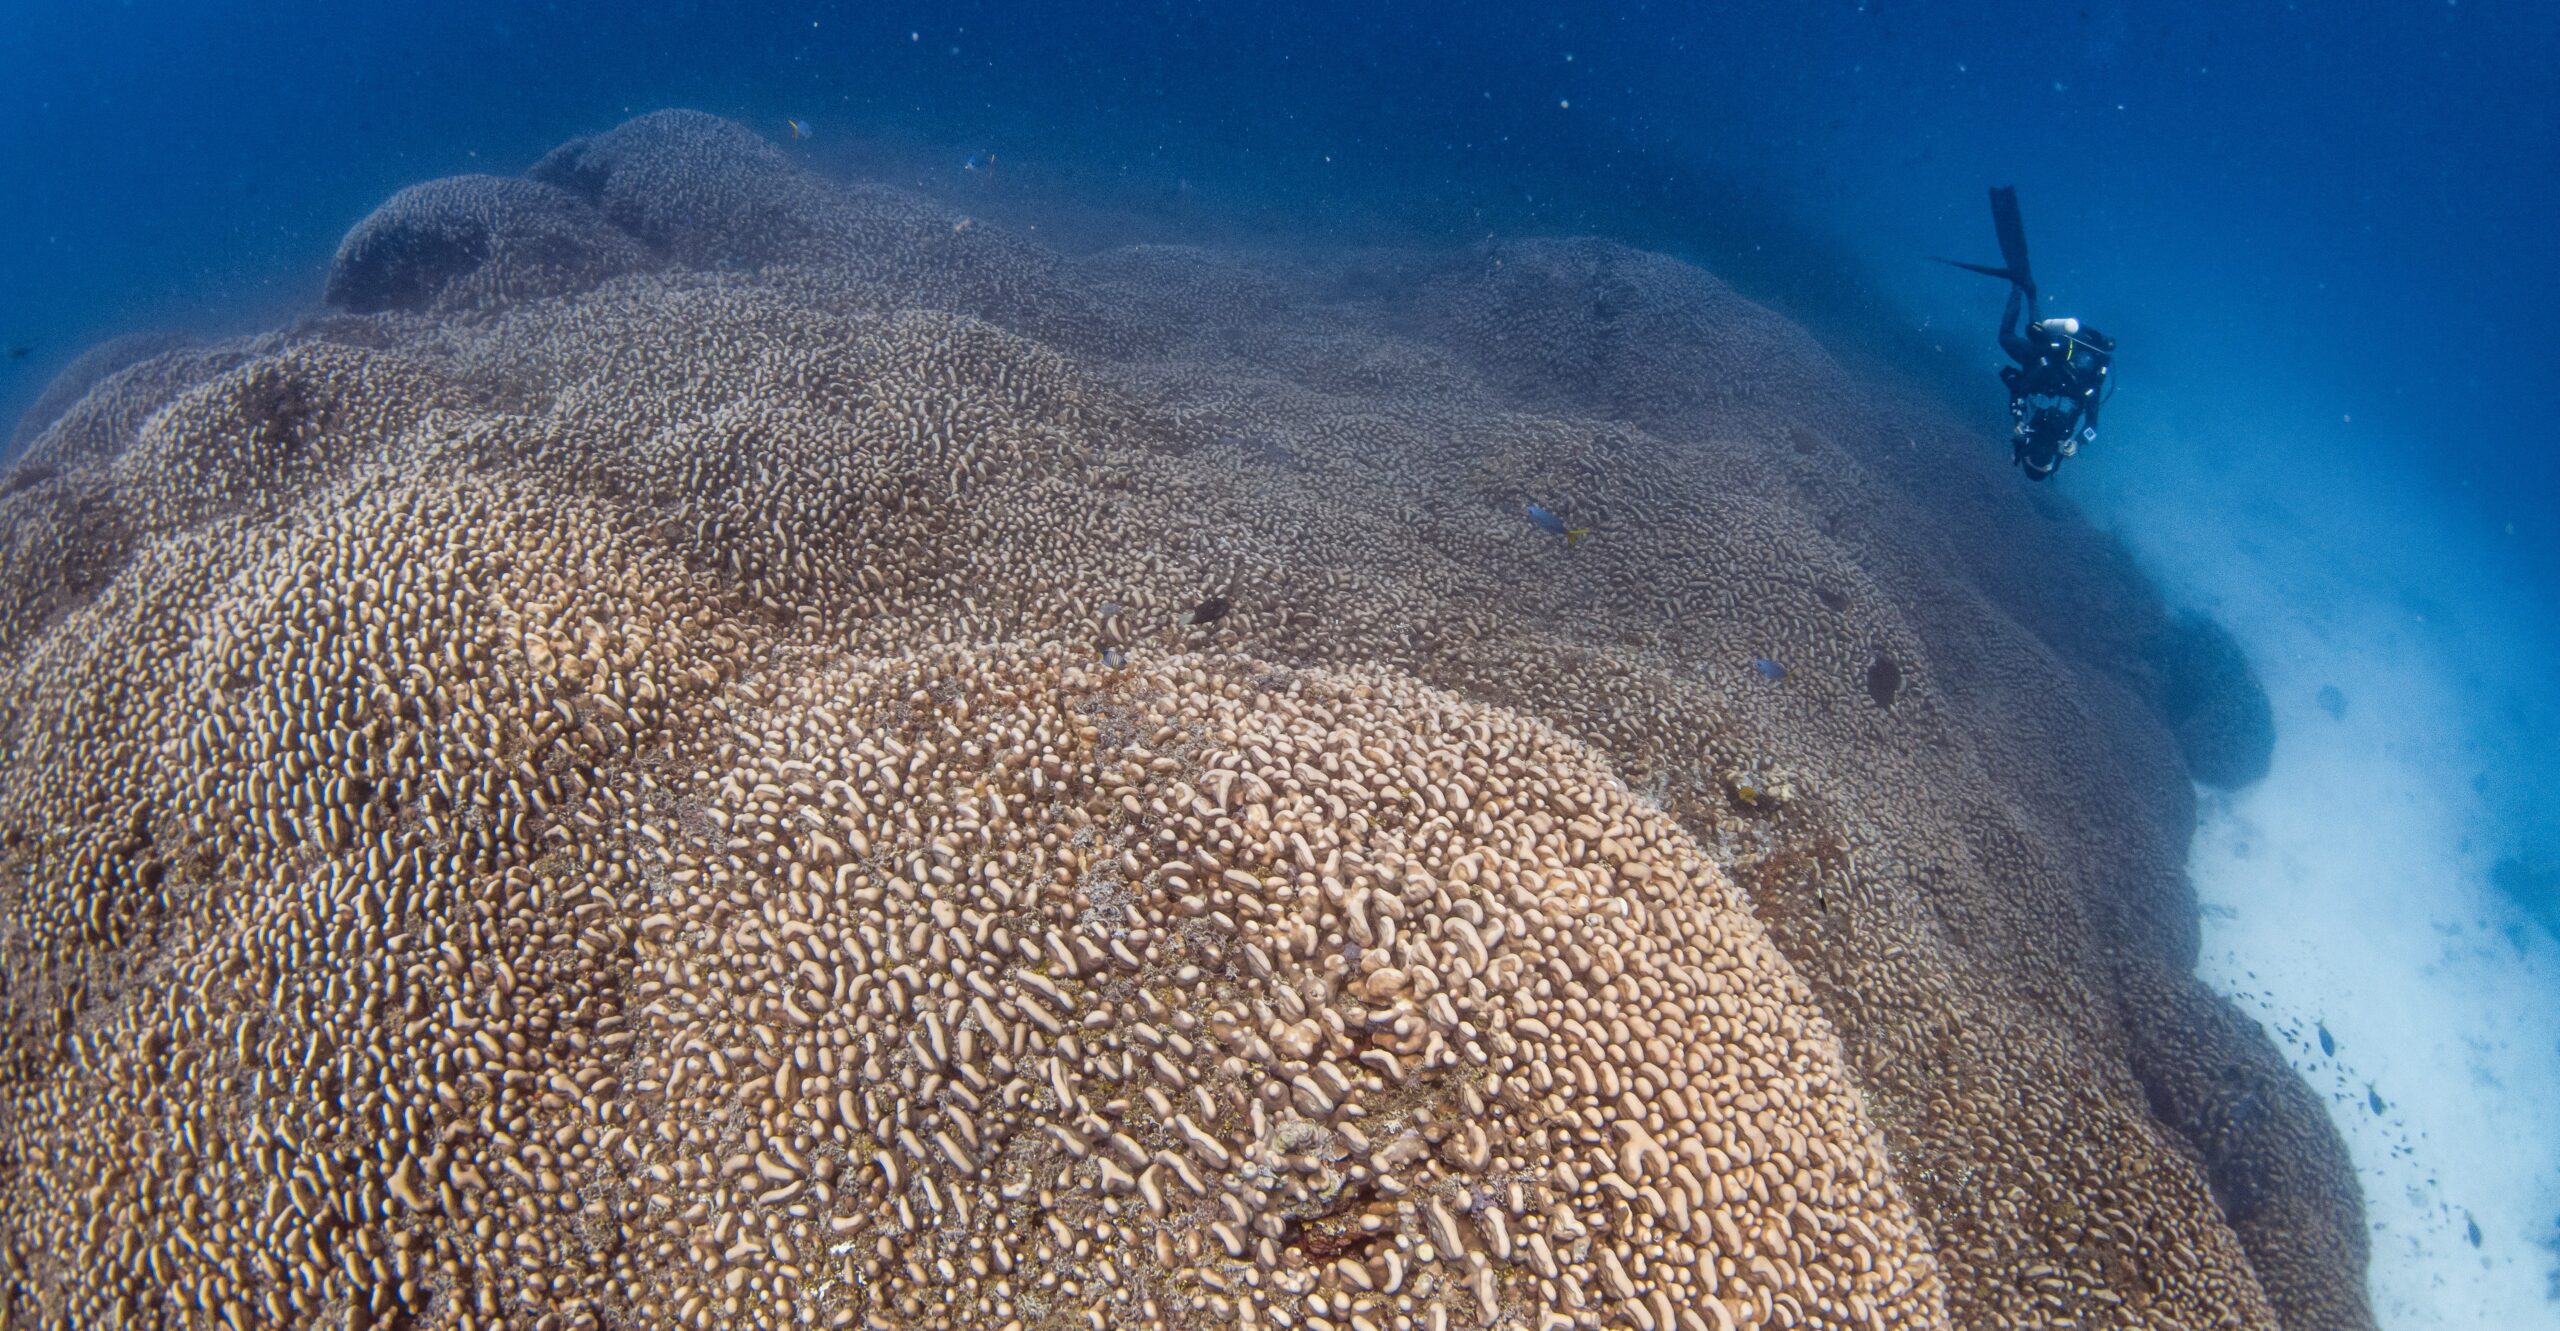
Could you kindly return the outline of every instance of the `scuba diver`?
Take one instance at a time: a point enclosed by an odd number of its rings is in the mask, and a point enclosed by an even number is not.
[[[2001,268],[1941,259],[1951,265],[2005,280],[2012,286],[1999,330],[2000,345],[2016,364],[2000,369],[2013,421],[2013,459],[2032,481],[2048,478],[2061,462],[2095,438],[2098,413],[2112,386],[2109,379],[2115,341],[2073,317],[2042,317],[2013,186],[1990,190],[1992,211],[2003,260]]]

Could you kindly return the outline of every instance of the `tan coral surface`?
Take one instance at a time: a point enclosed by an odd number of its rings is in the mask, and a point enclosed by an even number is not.
[[[2192,797],[2130,662],[2161,608],[2102,541],[1961,456],[1983,444],[1921,404],[1857,381],[1793,326],[1679,263],[1591,241],[1298,258],[1140,245],[1070,260],[912,194],[822,182],[726,121],[667,111],[560,149],[529,174],[406,190],[349,236],[332,286],[361,308],[226,345],[104,353],[46,405],[0,495],[0,1311],[10,1325],[871,1326],[1742,1327],[2364,1327],[2362,1220],[2334,1135],[2261,1036],[2191,981],[2192,909],[2177,870]],[[1568,548],[1521,517],[1534,500],[1595,531]]]

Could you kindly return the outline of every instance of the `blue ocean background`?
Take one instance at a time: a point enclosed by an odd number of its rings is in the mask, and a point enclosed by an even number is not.
[[[1921,381],[1981,419],[1985,449],[1999,448],[1995,284],[1927,260],[1993,258],[1983,187],[2016,183],[2051,312],[2076,314],[2120,338],[2119,391],[2097,445],[2065,467],[2047,496],[2115,532],[2178,604],[2214,613],[2249,649],[2276,706],[2277,759],[2265,782],[2209,801],[2194,853],[2210,976],[2281,1028],[2325,1021],[2344,1048],[2300,1065],[2336,1101],[2374,1213],[2376,1307],[2388,1327],[2560,1325],[2560,722],[2560,460],[2547,418],[2560,391],[2560,6],[2500,0],[1922,5],[1886,0],[1754,6],[1441,4],[207,5],[21,6],[0,37],[0,420],[13,419],[82,348],[123,332],[256,329],[312,307],[337,238],[397,187],[458,171],[518,172],[555,143],[661,106],[696,106],[789,138],[817,169],[917,186],[1066,249],[1153,238],[1269,246],[1466,245],[1491,235],[1602,234],[1688,258],[1801,321],[1862,370]],[[2363,1112],[2368,1085],[2389,1087],[2391,1116]]]

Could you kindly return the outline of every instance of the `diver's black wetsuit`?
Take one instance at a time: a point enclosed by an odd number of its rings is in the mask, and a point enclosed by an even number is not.
[[[2009,394],[2013,423],[2013,457],[2031,479],[2044,480],[2058,465],[2060,459],[2094,437],[2114,347],[2113,339],[2088,328],[2072,334],[2045,329],[2037,319],[2033,297],[2021,286],[2013,284],[1998,337],[2002,348],[2017,363],[1999,372]]]
[[[2000,331],[2000,345],[2017,364],[1999,371],[2011,401],[2014,459],[2031,480],[2045,480],[2063,458],[2093,438],[2115,346],[2111,338],[2066,319],[2049,328],[2039,317],[2037,292],[2014,187],[1992,187],[1990,205],[2003,262],[1997,266],[1941,259],[1953,266],[2005,281],[2011,288]]]

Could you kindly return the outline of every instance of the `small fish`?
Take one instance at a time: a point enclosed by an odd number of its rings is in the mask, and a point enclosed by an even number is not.
[[[1126,663],[1125,653],[1118,645],[1104,644],[1101,650],[1101,661],[1106,668],[1115,669],[1122,668]]]
[[[962,169],[966,171],[981,171],[992,172],[997,162],[996,154],[991,151],[981,151],[970,154],[963,162]]]
[[[806,122],[796,118],[787,118],[786,122],[792,141],[799,142],[807,140],[813,136],[813,132]]]
[[[2334,685],[2324,685],[2316,695],[2316,701],[2322,710],[2331,716],[2333,720],[2342,720],[2347,707],[2347,700],[2343,692]]]
[[[31,354],[33,347],[29,344],[14,344],[9,347],[9,357],[13,360],[23,360]]]
[[[1784,666],[1772,659],[1765,657],[1755,656],[1752,660],[1753,669],[1766,679],[1772,682],[1781,681],[1787,677],[1787,671]]]
[[[2317,1023],[2318,1042],[2324,1056],[2334,1056],[2335,1050],[2335,1042],[2331,1032],[2326,1028],[2325,1022]]]
[[[2482,1246],[2483,1238],[2482,1233],[2474,1217],[2466,1210],[2466,1238],[2469,1244],[2476,1249]]]
[[[1191,614],[1189,623],[1194,626],[1201,626],[1213,623],[1224,617],[1230,609],[1229,599],[1221,595],[1208,598],[1199,604]]]
[[[2384,1113],[2386,1109],[2385,1101],[2379,1096],[2378,1091],[2370,1082],[2368,1088],[2368,1104],[2371,1112],[2378,1116]]]
[[[1097,609],[1098,615],[1103,618],[1109,618],[1121,614],[1123,610],[1121,604],[1115,601],[1106,600],[1098,604]]]
[[[1589,532],[1590,528],[1569,528],[1557,514],[1543,506],[1535,503],[1526,505],[1526,515],[1533,524],[1552,534],[1562,536],[1569,548]]]

